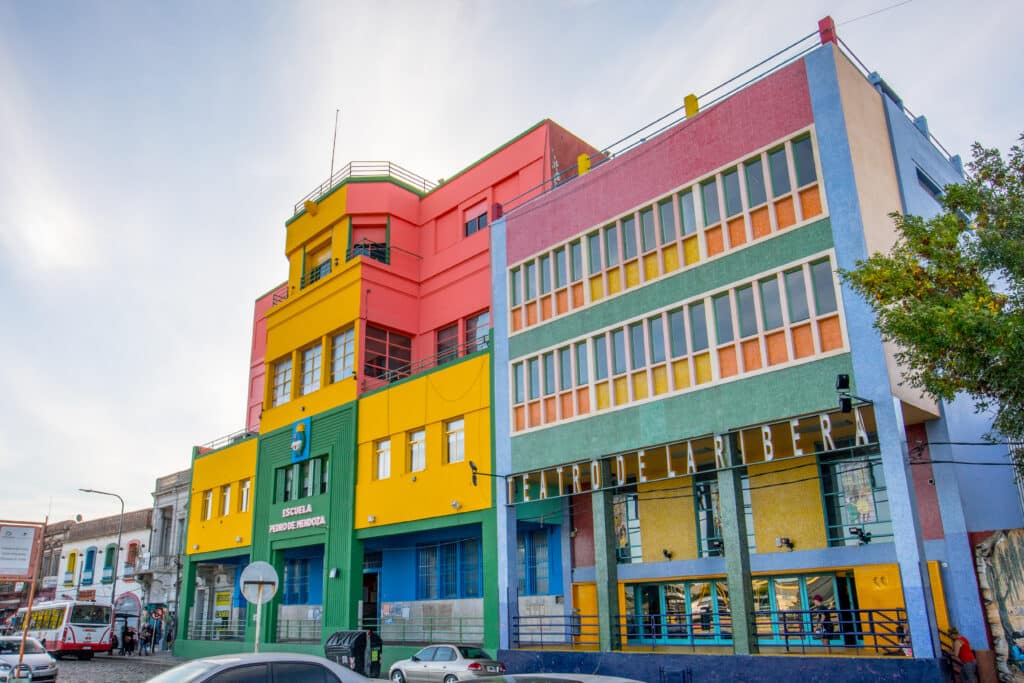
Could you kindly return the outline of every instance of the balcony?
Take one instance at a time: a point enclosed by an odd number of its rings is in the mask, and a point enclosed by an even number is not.
[[[63,581],[63,585],[69,587],[74,585],[74,574],[71,570],[64,573]]]
[[[102,579],[101,579],[103,583],[111,583],[113,579],[113,568],[109,566],[103,568],[102,575]]]
[[[351,178],[391,178],[408,187],[418,193],[425,194],[438,185],[396,164],[386,161],[353,161],[335,172],[333,176],[316,187],[294,205],[294,215],[302,213],[306,201],[318,202],[332,191],[341,183]]]
[[[363,391],[370,391],[410,377],[430,369],[435,368],[476,352],[487,350],[490,344],[489,334],[485,336],[479,336],[459,346],[453,346],[429,357],[396,367],[390,368],[385,370],[377,367],[371,369],[379,373],[371,376],[368,371],[364,373],[362,384]]]
[[[165,573],[175,573],[180,567],[180,560],[178,556],[173,554],[150,554],[141,554],[135,564],[135,574],[154,573],[162,572]]]
[[[330,274],[332,270],[331,265],[331,261],[328,260],[310,269],[308,273],[303,275],[299,287],[304,288],[313,284]]]

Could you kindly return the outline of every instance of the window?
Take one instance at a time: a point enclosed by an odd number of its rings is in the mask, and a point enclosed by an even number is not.
[[[737,289],[736,293],[740,333],[741,339],[758,333],[754,298],[753,287],[748,285]]]
[[[569,244],[570,256],[570,275],[573,282],[580,280],[583,276],[582,263],[582,243],[578,240]]]
[[[102,578],[102,583],[112,583],[114,570],[116,559],[117,544],[108,544],[104,553],[104,560]]]
[[[873,452],[856,455],[826,456],[820,459],[820,468],[829,546],[858,545],[860,539],[849,532],[850,527],[860,528],[864,533],[870,533],[873,539],[892,537],[892,527],[888,496],[880,455],[874,447]]]
[[[717,184],[715,180],[711,180],[701,184],[704,221],[704,226],[710,226],[720,221],[720,215],[718,201],[718,195]]]
[[[327,456],[323,456],[314,460],[317,462],[320,476],[319,481],[319,493],[323,494],[327,492],[329,476],[329,462]]]
[[[95,565],[95,560],[97,549],[93,547],[87,549],[85,555],[85,559],[81,579],[81,583],[84,585],[91,585],[93,582],[94,569]]]
[[[616,531],[616,555],[619,563],[630,563],[643,561],[638,501],[637,493],[630,493],[618,494],[613,497],[613,510],[614,524]]]
[[[304,349],[302,353],[302,372],[301,395],[306,395],[318,389],[320,384],[321,364],[321,354],[322,348],[320,344]]]
[[[137,562],[140,546],[139,542],[134,541],[128,543],[125,563],[126,566],[134,566]]]
[[[547,527],[535,530],[521,531],[517,536],[517,553],[518,591],[519,595],[543,595],[550,592],[549,577],[550,560]]]
[[[377,480],[384,480],[390,478],[390,468],[391,462],[390,443],[389,439],[379,441],[375,443],[376,477]]]
[[[528,361],[529,383],[529,388],[528,386],[530,400],[534,400],[540,397],[540,374],[539,361],[537,358],[533,358]]]
[[[336,335],[332,339],[331,382],[337,382],[352,377],[354,373],[354,330],[350,328]]]
[[[664,331],[663,319],[660,316],[648,319],[648,327],[651,358],[651,362],[655,364],[664,362],[666,358],[665,352]]]
[[[465,224],[465,232],[466,236],[470,236],[488,226],[488,217],[485,209],[483,212],[466,221]]]
[[[595,381],[605,380],[608,376],[607,341],[605,336],[601,335],[593,338],[594,350],[594,373]]]
[[[368,238],[364,238],[360,241],[352,245],[350,259],[362,256],[387,264],[389,263],[389,247],[387,242],[371,242]]]
[[[274,364],[273,388],[272,393],[272,406],[278,406],[290,400],[291,394],[292,363],[290,357],[279,361]]]
[[[578,342],[575,347],[576,361],[576,385],[580,386],[588,384],[588,350],[586,342]]]
[[[221,516],[227,516],[231,510],[230,506],[231,490],[230,484],[221,487]]]
[[[792,146],[796,171],[798,186],[803,186],[817,180],[815,162],[810,136],[806,136],[792,142]]]
[[[916,168],[916,175],[919,186],[937,202],[939,203],[944,193],[942,187],[923,171],[919,168]]]
[[[536,263],[532,261],[524,264],[525,294],[525,300],[528,301],[532,300],[537,297]]]
[[[677,235],[675,219],[672,201],[669,199],[659,203],[658,205],[661,239],[661,244],[669,244],[675,240]]]
[[[573,387],[573,382],[571,362],[571,348],[567,346],[558,350],[559,378],[559,391],[567,391]]]
[[[698,550],[701,557],[723,556],[725,552],[722,543],[722,522],[717,474],[705,473],[694,476],[694,501],[696,508]],[[749,477],[745,473],[741,475],[741,483],[746,526],[748,550],[756,553],[756,547]]]
[[[304,605],[308,603],[309,595],[310,571],[310,558],[286,558],[284,562],[284,577],[282,583],[282,603],[286,605]]]
[[[704,302],[691,304],[689,308],[690,316],[691,340],[691,346],[694,352],[705,350],[708,346],[708,334]]]
[[[388,381],[393,381],[409,375],[411,360],[411,339],[405,335],[368,325],[366,331],[364,374],[369,377],[382,378]]]
[[[465,352],[467,354],[486,349],[488,345],[490,328],[489,319],[489,311],[485,311],[465,319]]]
[[[768,153],[769,165],[773,194],[775,198],[790,192],[790,183],[786,156],[784,148],[780,148]]]
[[[213,507],[213,490],[205,490],[202,495],[202,520],[206,521],[212,519]]]
[[[545,396],[555,393],[555,360],[553,351],[543,355],[543,387]]]
[[[249,508],[251,485],[251,478],[240,481],[239,512],[247,512]]]
[[[650,208],[640,211],[642,250],[646,252],[657,246],[655,225],[654,222],[654,213],[653,209]]]
[[[479,539],[467,539],[417,547],[416,597],[420,600],[447,599],[481,597],[481,557]]]
[[[774,277],[760,281],[762,311],[764,328],[767,331],[781,327],[783,323],[781,304],[778,282],[777,278]]]
[[[465,457],[464,446],[464,418],[459,418],[445,423],[446,445],[446,458],[448,463],[452,463],[463,462]]]
[[[280,470],[282,483],[282,494],[281,499],[285,502],[289,501],[297,497],[294,487],[295,473],[295,469],[294,465],[288,465]]]
[[[517,404],[522,403],[525,399],[525,387],[524,368],[523,363],[518,363],[513,366],[514,401]]]
[[[646,366],[646,353],[644,337],[643,323],[636,323],[629,326],[630,342],[630,358],[632,370],[638,370]]]
[[[764,178],[764,173],[761,158],[747,161],[745,165],[748,201],[751,208],[759,206],[767,201]]]
[[[619,260],[618,241],[618,230],[616,225],[611,225],[604,228],[604,236],[605,262],[608,268],[618,264]]]
[[[436,341],[437,363],[440,364],[449,361],[458,357],[459,335],[458,324],[456,323],[437,331],[436,336]]]
[[[300,489],[300,498],[304,498],[312,496],[315,490],[314,481],[314,469],[312,460],[307,460],[299,463]]]
[[[740,213],[743,209],[738,169],[732,169],[723,174],[722,178],[725,196],[726,217],[732,217]]]
[[[555,277],[555,288],[563,288],[567,283],[567,270],[566,253],[564,248],[559,248],[554,251]]]
[[[717,344],[725,344],[733,341],[733,329],[731,309],[731,303],[729,294],[725,293],[714,297],[713,302],[715,315],[716,331],[716,340]]]
[[[551,290],[551,256],[546,254],[539,258],[540,284],[540,294],[543,295],[548,294]]]
[[[425,430],[415,430],[409,434],[409,458],[408,462],[409,472],[415,472],[424,470],[426,466]]]
[[[623,261],[635,258],[637,254],[637,243],[636,226],[634,216],[626,217],[622,222],[623,246]]]
[[[612,331],[611,335],[612,341],[612,352],[613,374],[617,375],[626,372],[626,361],[625,338],[624,330],[620,328]]]
[[[512,306],[516,306],[520,304],[522,300],[522,283],[521,272],[518,268],[510,271],[510,279],[511,301]]]
[[[784,273],[787,298],[789,306],[790,320],[793,323],[805,320],[809,317],[809,313],[804,276],[802,268]]]
[[[678,358],[687,354],[687,348],[684,317],[683,309],[677,309],[668,313],[670,340],[670,347],[673,358]]]
[[[327,244],[309,252],[305,257],[305,262],[309,269],[305,279],[301,284],[303,288],[314,283],[330,274],[331,270],[331,246],[328,242]]]
[[[682,222],[684,236],[695,233],[697,228],[695,207],[692,191],[687,191],[679,196],[680,215]]]
[[[830,261],[824,260],[811,265],[811,272],[814,290],[815,308],[817,314],[822,315],[833,312],[837,309],[837,305]]]
[[[600,243],[600,237],[598,232],[594,232],[587,236],[589,275],[595,275],[601,272],[602,268],[602,261]]]

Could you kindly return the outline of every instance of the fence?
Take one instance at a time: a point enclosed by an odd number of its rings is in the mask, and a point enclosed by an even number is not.
[[[217,640],[240,641],[245,639],[245,622],[228,623],[221,620],[199,620],[188,622],[187,638],[191,640]]]
[[[306,619],[302,620],[288,619],[278,619],[277,623],[276,642],[281,643],[307,643],[311,642],[320,643],[322,636],[322,619]]]
[[[389,161],[352,161],[337,171],[329,178],[311,191],[294,205],[294,213],[298,214],[303,208],[306,201],[318,201],[332,191],[339,184],[350,177],[391,177],[411,187],[420,192],[426,193],[432,190],[436,184],[400,166]]]
[[[359,629],[375,631],[387,644],[426,644],[434,642],[452,642],[470,644],[484,644],[484,621],[483,617],[427,616],[406,619],[396,616],[377,618],[362,618],[359,624]]]
[[[379,388],[406,378],[432,368],[438,367],[461,357],[480,351],[486,350],[489,346],[490,340],[487,330],[480,330],[476,339],[469,340],[465,343],[442,351],[429,357],[418,360],[406,365],[383,371],[377,376],[364,376],[362,383],[364,391]]]

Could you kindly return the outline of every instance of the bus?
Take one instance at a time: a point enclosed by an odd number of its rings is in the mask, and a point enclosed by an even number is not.
[[[40,641],[52,655],[59,658],[65,655],[73,655],[82,660],[91,659],[96,652],[107,652],[111,650],[111,605],[89,601],[55,600],[42,602],[33,606],[28,628],[28,635]],[[22,631],[26,608],[21,608],[11,622],[15,634]]]

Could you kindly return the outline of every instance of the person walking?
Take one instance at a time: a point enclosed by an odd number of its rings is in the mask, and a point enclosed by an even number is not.
[[[153,627],[147,622],[142,626],[140,634],[140,656],[151,654],[151,649],[153,637]]]
[[[950,635],[953,639],[952,658],[960,665],[959,680],[965,683],[978,683],[978,669],[975,655],[967,638],[961,635],[956,627],[950,629]]]

